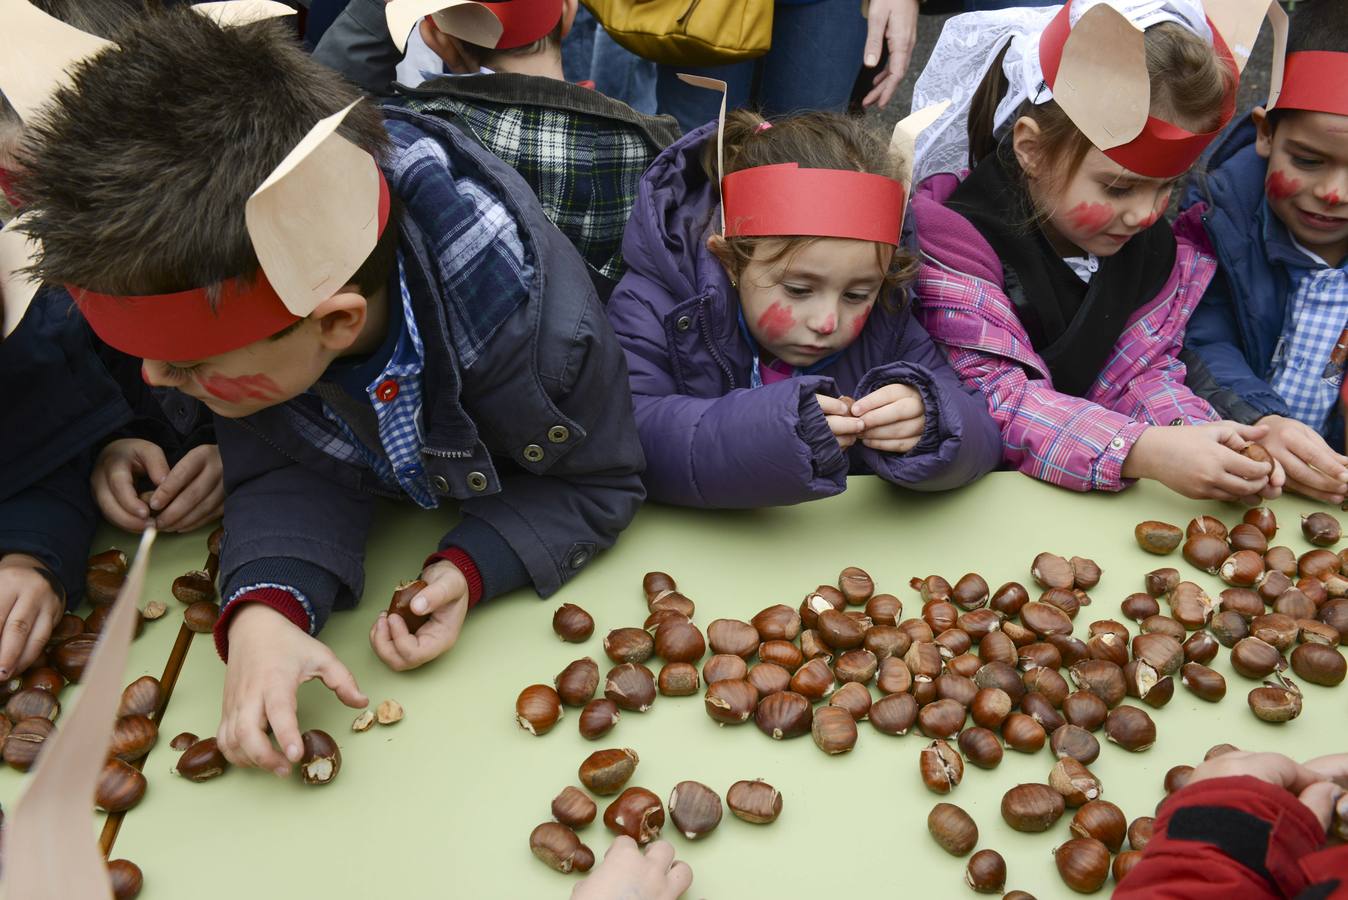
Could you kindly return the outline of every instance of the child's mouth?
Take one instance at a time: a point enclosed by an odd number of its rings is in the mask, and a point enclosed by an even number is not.
[[[1300,220],[1309,227],[1318,230],[1326,231],[1337,230],[1348,224],[1348,219],[1320,214],[1297,208],[1296,212]]]

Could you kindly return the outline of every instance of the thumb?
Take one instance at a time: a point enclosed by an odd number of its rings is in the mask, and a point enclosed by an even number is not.
[[[163,451],[158,445],[146,442],[136,448],[136,456],[145,473],[156,486],[160,485],[169,475],[170,469]]]
[[[1318,818],[1323,831],[1328,831],[1333,817],[1335,805],[1344,794],[1344,789],[1331,782],[1320,781],[1312,784],[1303,790],[1299,796],[1300,801]]]
[[[1247,442],[1253,442],[1258,441],[1267,436],[1270,428],[1266,425],[1247,425],[1233,422],[1229,424],[1235,434]]]
[[[419,615],[429,615],[435,611],[448,605],[467,591],[467,582],[461,571],[456,568],[449,568],[437,577],[412,600],[411,607],[413,612]]]
[[[360,690],[354,677],[346,666],[332,655],[319,667],[318,674],[325,686],[334,692],[340,701],[350,707],[359,709],[368,706],[368,699]]]

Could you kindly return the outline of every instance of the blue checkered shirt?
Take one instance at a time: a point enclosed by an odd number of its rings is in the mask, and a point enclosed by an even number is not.
[[[1292,271],[1295,283],[1288,306],[1283,332],[1274,355],[1271,385],[1286,402],[1292,417],[1318,430],[1322,430],[1338,399],[1342,377],[1341,372],[1332,378],[1324,377],[1326,367],[1338,338],[1348,322],[1348,259],[1337,268],[1330,267],[1319,257],[1297,244],[1297,248],[1308,256],[1308,268]]]

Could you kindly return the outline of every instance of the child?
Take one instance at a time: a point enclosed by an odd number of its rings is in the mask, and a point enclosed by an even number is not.
[[[1214,54],[1212,33],[1200,6],[1186,0],[1142,4],[1124,0],[1095,5],[1080,1],[1060,9],[973,13],[950,20],[917,89],[915,104],[937,95],[968,97],[967,140],[957,115],[927,131],[919,148],[920,169],[968,157],[975,167],[962,184],[954,174],[938,174],[923,182],[913,207],[923,260],[916,296],[917,315],[966,381],[980,389],[1001,430],[1005,462],[1034,477],[1076,490],[1119,490],[1138,478],[1154,478],[1188,497],[1234,500],[1276,495],[1282,478],[1280,467],[1248,458],[1239,451],[1269,430],[1219,421],[1209,405],[1184,386],[1184,368],[1177,358],[1184,325],[1213,273],[1213,261],[1185,239],[1176,240],[1163,218],[1172,186],[1229,113],[1238,75],[1229,53]],[[1104,29],[1120,44],[1138,35],[1133,69],[1095,84],[1080,76],[1080,62],[1105,57],[1097,43]],[[1131,142],[1107,141],[1118,112],[1103,105],[1110,96],[1149,100],[1137,109]],[[994,57],[975,93],[957,82],[978,60],[966,60],[953,74],[943,66],[975,44]],[[1062,95],[1075,112],[1070,114],[1050,93],[1057,67],[1078,66]]]
[[[997,434],[978,397],[963,386],[903,303],[903,289],[912,272],[912,258],[898,249],[905,190],[896,178],[900,163],[863,122],[828,113],[809,113],[771,123],[748,111],[734,111],[724,122],[726,207],[719,208],[716,124],[699,128],[665,151],[645,175],[623,245],[629,267],[607,309],[627,356],[638,426],[648,462],[645,485],[654,500],[708,507],[756,507],[800,502],[843,492],[848,473],[874,473],[894,483],[921,490],[944,490],[967,484],[997,465]]]
[[[1115,891],[1114,899],[1153,898],[1272,900],[1279,898],[1341,898],[1348,895],[1348,846],[1326,844],[1331,821],[1348,822],[1348,754],[1328,755],[1299,764],[1281,754],[1234,751],[1211,758],[1195,768],[1187,784],[1165,800],[1157,814],[1152,835],[1141,857]]]
[[[1285,469],[1288,488],[1313,498],[1340,504],[1348,487],[1348,457],[1344,456],[1343,422],[1335,402],[1343,373],[1342,332],[1348,323],[1348,1],[1318,0],[1298,7],[1292,19],[1281,94],[1270,109],[1255,107],[1249,119],[1230,130],[1206,157],[1207,173],[1191,180],[1181,224],[1211,240],[1220,269],[1194,313],[1185,341],[1189,385],[1228,419],[1269,427],[1261,442]]]
[[[520,173],[537,195],[547,217],[563,232],[585,259],[602,298],[607,299],[623,271],[621,241],[640,177],[656,155],[680,135],[672,117],[645,115],[588,87],[564,81],[560,44],[576,16],[577,0],[514,0],[480,5],[503,17],[506,26],[494,48],[471,43],[459,21],[439,16],[435,0],[397,0],[378,10],[395,32],[388,42],[405,46],[408,27],[415,22],[422,38],[454,75],[431,78],[418,86],[396,86],[397,98],[406,108],[442,118],[470,132],[484,146]],[[325,59],[354,81],[363,69],[360,57],[331,51]],[[346,15],[357,14],[353,7],[371,0],[354,0]]]
[[[294,697],[299,683],[318,676],[348,705],[366,703],[348,669],[316,637],[334,607],[351,607],[364,592],[362,556],[377,496],[407,498],[427,509],[455,500],[463,515],[426,560],[412,611],[430,619],[411,633],[401,616],[378,616],[370,633],[375,653],[395,670],[422,665],[454,645],[470,605],[531,583],[549,596],[613,541],[641,502],[641,454],[623,384],[624,362],[577,254],[546,221],[518,176],[450,126],[408,111],[388,110],[387,120],[336,74],[314,62],[273,22],[226,28],[188,9],[169,9],[118,35],[118,46],[84,62],[35,129],[21,190],[30,200],[39,275],[71,286],[93,328],[108,342],[142,358],[147,379],[199,398],[216,413],[227,495],[220,568],[222,606],[214,637],[227,665],[219,745],[231,761],[284,773],[301,756]]]

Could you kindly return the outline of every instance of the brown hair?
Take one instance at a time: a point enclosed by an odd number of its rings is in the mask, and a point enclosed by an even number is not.
[[[886,142],[860,119],[830,112],[813,111],[771,121],[756,112],[740,109],[727,114],[723,132],[725,175],[748,168],[793,162],[804,168],[853,170],[899,179],[905,174],[906,162],[895,158]],[[820,238],[805,236],[797,237],[723,237],[728,256],[717,254],[737,278],[753,260],[771,265],[780,261]],[[894,294],[917,275],[917,257],[900,247],[885,265],[890,245],[875,243],[877,259],[885,274],[879,300],[891,309],[898,306],[890,302]],[[701,164],[719,197],[719,180],[717,176],[717,143],[714,137],[706,141]],[[765,251],[764,256],[755,257],[760,248]]]
[[[1166,22],[1147,29],[1143,38],[1151,86],[1151,115],[1198,133],[1209,130],[1219,123],[1223,98],[1234,88],[1234,73],[1217,58],[1210,44],[1177,23]],[[1039,149],[1053,183],[1063,184],[1074,176],[1092,145],[1054,100],[1038,105],[1027,101],[1017,113],[1033,120],[1039,126]],[[974,95],[968,118],[969,155],[971,167],[997,147],[992,125],[996,109],[1008,86],[1002,68],[1003,49],[985,75]]]

